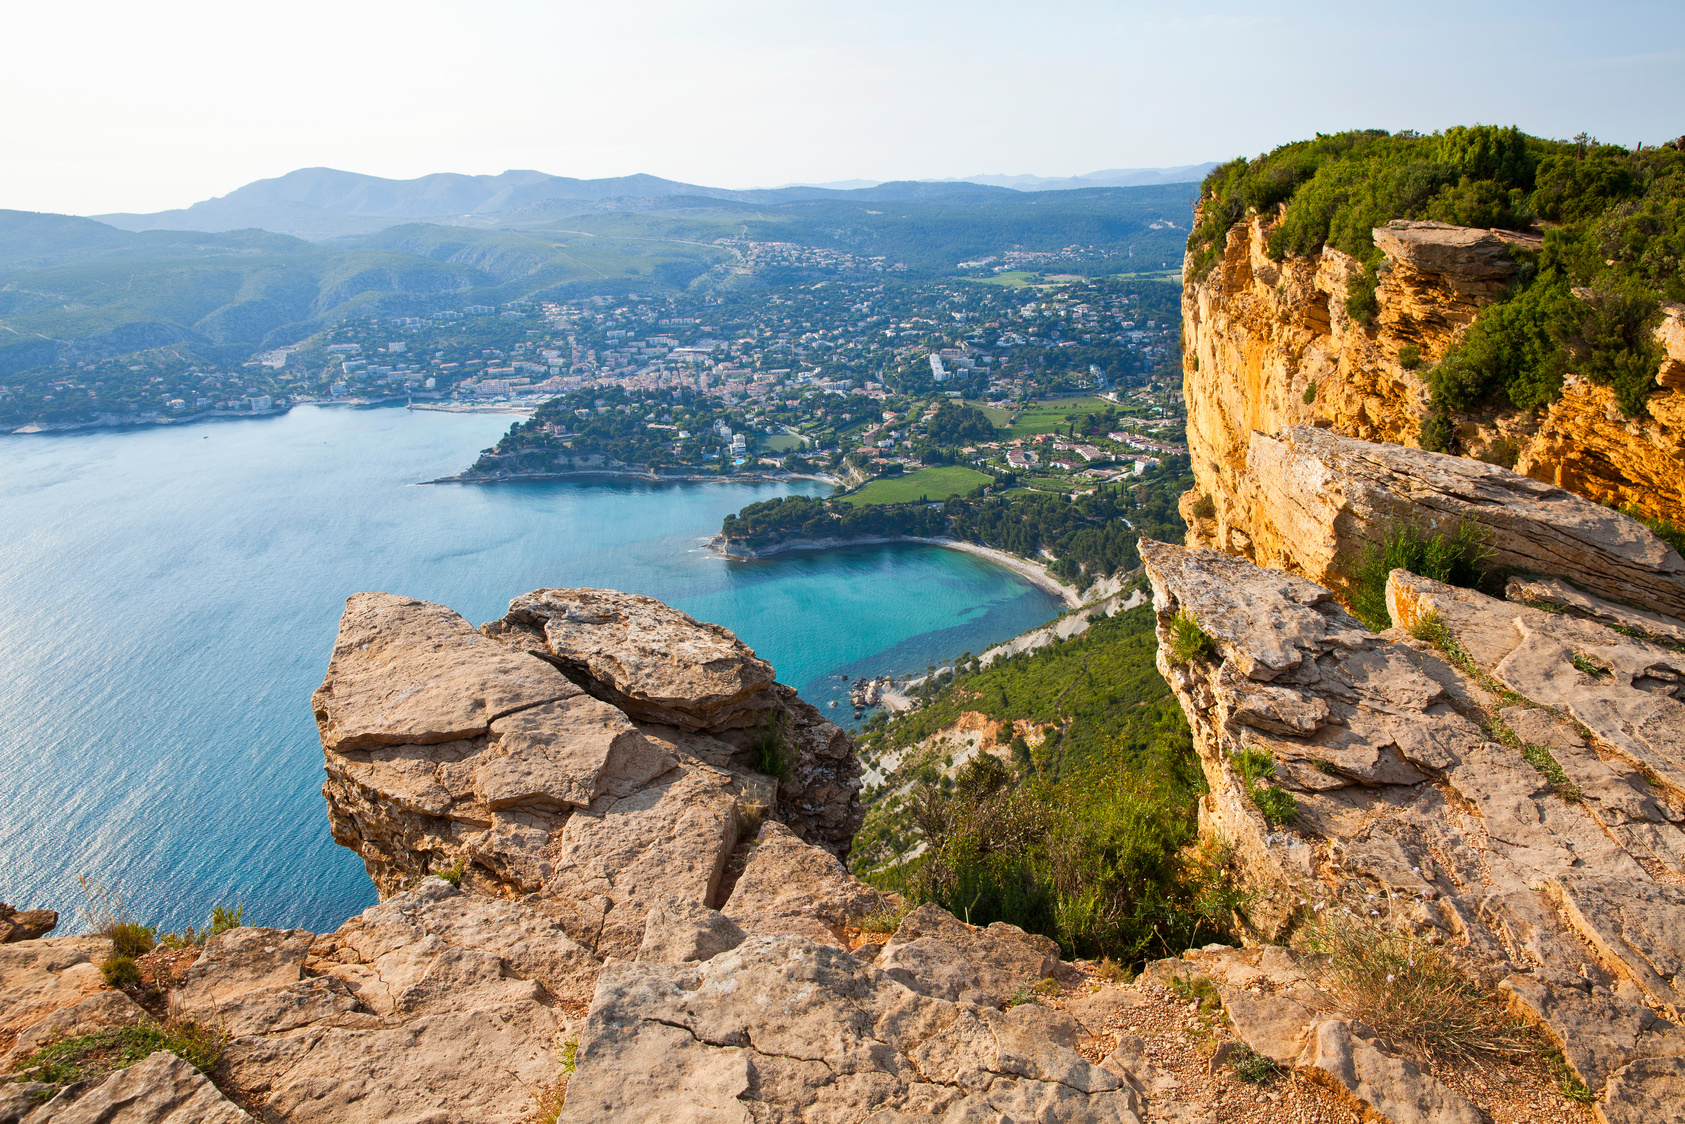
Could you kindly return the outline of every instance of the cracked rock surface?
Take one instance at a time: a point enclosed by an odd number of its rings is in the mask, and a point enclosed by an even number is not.
[[[1393,571],[1387,593],[1397,629],[1383,637],[1368,633],[1321,586],[1232,556],[1142,541],[1160,623],[1160,665],[1189,718],[1210,791],[1201,801],[1202,831],[1229,839],[1262,904],[1248,913],[1259,940],[1287,941],[1315,910],[1340,909],[1376,918],[1447,946],[1476,979],[1499,987],[1516,1013],[1540,1028],[1616,1120],[1618,1104],[1665,1096],[1685,1051],[1679,971],[1685,967],[1685,730],[1685,655],[1587,620],[1548,612]],[[1363,1077],[1362,1049],[1344,1050],[1345,1032],[1311,1020],[1339,1014],[1332,1003],[1311,990],[1238,1003],[1236,1025],[1255,1027],[1255,1049],[1282,1058],[1297,1044],[1323,1060],[1305,1059],[1373,1106],[1388,1097],[1390,1061]],[[1287,824],[1273,825],[1261,815],[1233,761],[1244,750],[1266,750],[1277,764],[1270,782],[1292,793],[1299,809]],[[1172,618],[1187,612],[1214,641],[1217,657],[1176,664],[1169,655]],[[1407,633],[1431,613],[1456,646],[1450,657]],[[1522,753],[1524,746],[1546,750],[1570,786],[1555,783]],[[1421,1119],[1462,1119],[1419,1089]]]

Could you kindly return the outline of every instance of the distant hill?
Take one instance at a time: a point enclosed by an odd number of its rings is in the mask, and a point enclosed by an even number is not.
[[[1197,183],[1214,164],[1172,169],[1121,169],[1059,179],[1030,176],[981,176],[939,181],[850,182],[740,191],[689,184],[648,175],[582,180],[522,169],[481,176],[441,173],[403,181],[326,168],[300,169],[276,178],[256,181],[224,195],[183,208],[147,214],[115,213],[93,217],[106,225],[130,232],[169,230],[213,233],[254,228],[316,241],[347,240],[415,221],[485,227],[521,225],[534,214],[567,211],[572,205],[685,198],[760,204],[800,201],[877,202],[976,200],[1004,189],[1027,191]]]
[[[1015,270],[1094,274],[1161,270],[1180,262],[1198,183],[1033,192],[966,182],[894,182],[844,190],[800,186],[752,191],[713,189],[645,176],[583,181],[523,171],[493,176],[437,175],[402,181],[308,168],[172,212],[92,218],[0,210],[0,378],[60,364],[170,347],[226,364],[303,338],[349,316],[421,316],[434,311],[526,299],[823,280],[842,270],[875,270],[903,280]],[[744,241],[806,248],[752,268],[743,265]]]
[[[1148,186],[1202,181],[1207,174],[1218,166],[1215,161],[1200,164],[1163,168],[1111,169],[1070,177],[1044,177],[1032,175],[982,174],[931,181],[935,183],[966,183],[1007,188],[1020,191],[1067,190],[1096,187]],[[855,179],[814,184],[794,184],[786,186],[837,190],[867,189],[879,186],[885,181]]]
[[[1216,161],[1199,164],[1165,168],[1115,169],[1099,171],[1072,177],[1043,177],[1032,175],[975,175],[959,178],[963,182],[1004,187],[1022,191],[1066,190],[1099,187],[1147,186],[1202,181],[1217,165]]]

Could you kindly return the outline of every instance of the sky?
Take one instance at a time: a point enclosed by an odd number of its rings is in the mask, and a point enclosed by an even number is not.
[[[1533,134],[1655,144],[1685,132],[1685,3],[1443,0],[1237,3],[944,0],[671,3],[660,0],[300,0],[263,5],[187,0],[61,2],[7,6],[7,61],[0,75],[0,207],[80,214],[177,208],[298,167],[327,166],[400,179],[441,171],[489,174],[520,167],[585,178],[644,172],[693,183],[740,188],[851,179],[932,179],[991,173],[1063,176],[1110,168],[1172,166],[1251,155],[1312,134],[1356,127],[1431,130],[1461,123],[1517,124]]]

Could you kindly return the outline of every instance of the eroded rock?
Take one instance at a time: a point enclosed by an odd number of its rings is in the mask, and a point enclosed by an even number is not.
[[[1265,892],[1247,914],[1259,937],[1283,941],[1315,911],[1340,910],[1445,945],[1477,980],[1502,986],[1514,1009],[1541,1028],[1594,1091],[1639,1058],[1685,1057],[1675,979],[1685,960],[1683,812],[1675,789],[1685,708],[1670,692],[1680,667],[1678,653],[1592,623],[1394,572],[1388,586],[1397,640],[1367,633],[1319,586],[1236,558],[1142,541],[1161,625],[1160,667],[1187,712],[1210,790],[1201,803],[1201,830],[1232,842],[1248,878]],[[1239,1034],[1261,1052],[1283,1058],[1300,1032],[1325,1061],[1309,1061],[1373,1107],[1388,1098],[1424,1119],[1463,1108],[1398,1091],[1416,1078],[1370,1056],[1376,1077],[1364,1078],[1348,1032],[1323,1021],[1319,1046],[1306,1020],[1332,1017],[1338,1008],[1288,964],[1252,964],[1237,952],[1213,964]],[[1272,783],[1293,795],[1296,811],[1284,824],[1266,821],[1234,764],[1235,753],[1266,749],[1278,763]],[[1176,664],[1169,655],[1172,618],[1187,612],[1214,641],[1217,657]],[[1408,637],[1433,614],[1450,657]],[[1249,973],[1268,975],[1272,986],[1251,995]]]

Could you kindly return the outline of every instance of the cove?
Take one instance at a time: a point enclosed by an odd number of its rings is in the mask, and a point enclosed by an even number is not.
[[[377,589],[444,603],[476,623],[502,614],[510,597],[544,586],[598,586],[648,594],[733,630],[830,718],[848,719],[842,674],[907,672],[998,641],[1051,619],[1063,605],[1010,570],[960,552],[903,543],[730,562],[704,547],[726,513],[771,496],[825,491],[818,483],[658,484],[617,480],[417,486],[459,470],[509,426],[507,416],[301,407],[283,416],[168,428],[17,437],[0,443],[0,900],[61,910],[61,933],[79,931],[77,873],[121,883],[137,918],[170,929],[203,924],[212,904],[244,904],[248,922],[328,930],[375,900],[358,858],[331,841],[320,791],[321,757],[308,697],[325,669],[345,596]]]

